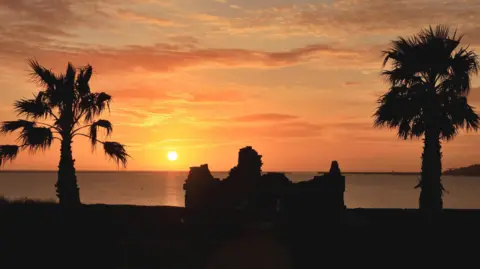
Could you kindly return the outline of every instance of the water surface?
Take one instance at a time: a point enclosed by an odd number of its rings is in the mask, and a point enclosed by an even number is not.
[[[183,184],[188,172],[78,172],[77,176],[81,193],[82,202],[90,204],[96,203],[113,204],[158,205],[184,206],[184,197]],[[417,175],[363,175],[359,174],[351,175],[346,174],[345,204],[350,208],[418,208],[418,202],[419,190],[413,188],[418,182]],[[12,198],[55,199],[55,192],[56,172],[15,172],[0,172],[0,195]],[[480,177],[442,176],[444,185],[448,192],[444,198],[444,204],[446,208],[480,208]],[[286,175],[294,182],[311,179],[316,173],[303,173],[290,173]],[[216,178],[225,178],[228,173],[212,173]]]

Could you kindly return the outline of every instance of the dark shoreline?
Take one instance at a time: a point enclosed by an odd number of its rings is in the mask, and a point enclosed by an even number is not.
[[[346,255],[366,255],[365,265],[380,262],[371,255],[395,258],[418,260],[418,255],[405,256],[403,247],[408,243],[409,253],[419,246],[415,242],[425,242],[425,235],[437,236],[441,226],[441,241],[461,239],[462,245],[469,241],[474,241],[480,225],[480,210],[456,209],[446,209],[433,227],[416,209],[347,209],[342,215],[317,212],[302,212],[286,218],[281,216],[268,221],[270,225],[264,225],[265,221],[252,220],[240,212],[193,212],[181,207],[112,205],[84,205],[79,208],[66,210],[53,203],[0,203],[0,246],[4,247],[0,253],[0,268],[182,268],[213,268],[207,266],[225,247],[245,238],[268,238],[287,248],[294,269],[311,268],[313,263],[317,269]],[[441,245],[445,249],[458,248],[459,244],[449,242]],[[269,250],[261,249],[266,256]],[[354,261],[357,267],[361,261]]]

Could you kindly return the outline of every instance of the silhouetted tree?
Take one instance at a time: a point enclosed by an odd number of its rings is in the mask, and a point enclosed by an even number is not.
[[[398,136],[403,139],[424,137],[424,148],[422,156],[422,167],[420,183],[416,186],[421,188],[419,203],[420,209],[432,212],[443,209],[442,195],[444,190],[441,181],[442,168],[441,163],[441,140],[451,140],[457,135],[460,128],[478,130],[479,118],[472,107],[467,102],[467,98],[471,85],[471,76],[478,73],[478,59],[474,51],[459,46],[462,36],[457,36],[456,31],[451,35],[448,26],[439,25],[435,29],[431,27],[423,30],[415,36],[407,38],[400,37],[391,43],[391,47],[384,52],[384,66],[390,61],[393,69],[382,71],[383,76],[388,80],[390,87],[389,91],[378,99],[379,106],[374,114],[375,120],[375,126],[386,126],[390,128],[398,128]]]
[[[109,107],[111,96],[103,92],[99,93],[90,92],[89,82],[92,75],[92,66],[89,65],[81,68],[76,68],[69,62],[65,74],[56,75],[51,71],[42,66],[35,60],[29,62],[32,71],[32,76],[43,89],[36,94],[33,99],[22,99],[15,102],[14,107],[19,116],[25,116],[26,120],[7,121],[2,123],[0,127],[0,133],[5,134],[20,130],[18,140],[21,145],[0,145],[0,165],[15,158],[20,150],[28,149],[32,153],[47,150],[55,139],[61,142],[60,159],[56,189],[60,204],[67,205],[76,205],[80,204],[79,190],[77,184],[71,145],[75,136],[89,137],[93,150],[97,143],[102,143],[105,153],[119,164],[126,165],[129,156],[122,144],[115,142],[100,141],[97,134],[98,128],[104,128],[108,137],[112,132],[112,125],[109,121],[101,119],[97,121],[93,120]],[[49,119],[54,122],[42,123],[37,120],[45,120]],[[81,132],[88,129],[87,133]]]

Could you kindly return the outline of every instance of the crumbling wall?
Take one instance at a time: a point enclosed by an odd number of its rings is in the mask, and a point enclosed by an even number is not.
[[[339,212],[343,211],[345,208],[344,198],[345,186],[345,177],[342,175],[337,162],[333,160],[331,167],[330,172],[320,176],[315,176],[312,180],[295,183],[290,187],[289,192],[285,201],[286,210],[291,214],[308,215],[314,215],[320,212],[326,213]]]
[[[220,181],[212,176],[207,164],[196,167],[191,167],[187,178],[184,184],[185,196],[185,207],[190,208],[206,208],[214,206],[215,202],[215,193],[218,188]]]

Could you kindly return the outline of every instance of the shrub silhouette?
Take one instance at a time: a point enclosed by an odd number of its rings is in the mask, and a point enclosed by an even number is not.
[[[103,144],[103,148],[106,154],[119,164],[126,166],[128,155],[123,145],[117,142],[102,141],[98,140],[98,129],[104,129],[108,137],[112,132],[112,125],[109,121],[102,119],[95,121],[96,117],[108,108],[112,97],[104,92],[98,93],[91,92],[89,84],[92,74],[92,66],[88,65],[80,68],[76,68],[69,62],[67,66],[66,73],[57,75],[40,65],[37,61],[31,60],[29,64],[32,70],[32,76],[43,89],[36,94],[33,99],[22,99],[15,102],[14,107],[19,116],[25,116],[26,120],[7,121],[2,123],[0,127],[0,133],[5,134],[20,131],[18,139],[21,145],[0,145],[0,165],[13,160],[20,150],[29,150],[30,154],[48,149],[52,144],[54,140],[58,140],[61,144],[59,168],[56,186],[57,196],[61,205],[80,205],[80,197],[76,177],[71,145],[75,136],[89,137],[93,150],[98,143]],[[43,123],[38,120],[52,119],[54,123]],[[82,132],[88,129],[87,133]]]

